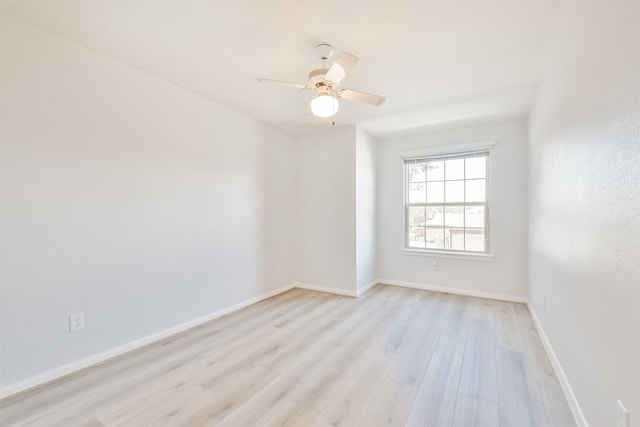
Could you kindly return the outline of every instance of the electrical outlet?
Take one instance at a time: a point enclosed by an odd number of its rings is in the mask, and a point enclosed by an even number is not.
[[[75,332],[84,329],[85,326],[84,313],[74,313],[76,314],[71,314],[69,317],[69,332]]]
[[[438,261],[434,259],[432,263],[432,266],[434,270],[438,269],[439,265]]]
[[[629,416],[628,412],[624,406],[621,401],[617,400],[617,418],[616,427],[628,427],[628,422]]]

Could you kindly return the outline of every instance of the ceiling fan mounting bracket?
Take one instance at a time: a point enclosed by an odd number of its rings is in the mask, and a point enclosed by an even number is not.
[[[334,52],[334,47],[329,44],[325,43],[321,43],[321,44],[316,45],[316,51],[322,61],[324,61],[328,60],[332,56]]]

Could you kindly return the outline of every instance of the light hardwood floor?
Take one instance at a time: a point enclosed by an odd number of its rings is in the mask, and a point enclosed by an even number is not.
[[[295,289],[46,386],[0,402],[0,426],[198,426],[205,425],[236,426],[450,426],[575,426],[568,406],[525,305],[397,287],[378,285],[359,299]]]

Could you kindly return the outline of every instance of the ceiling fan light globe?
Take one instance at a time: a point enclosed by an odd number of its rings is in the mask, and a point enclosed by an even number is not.
[[[314,97],[311,102],[310,105],[312,113],[316,116],[326,118],[334,115],[337,113],[339,105],[338,100],[334,97],[327,93],[321,93]]]

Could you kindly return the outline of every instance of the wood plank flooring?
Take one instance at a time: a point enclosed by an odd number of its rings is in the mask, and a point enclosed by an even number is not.
[[[516,427],[539,426],[576,426],[525,305],[390,286],[378,285],[359,299],[295,289],[56,382],[0,402],[0,426],[296,426],[489,426]]]

